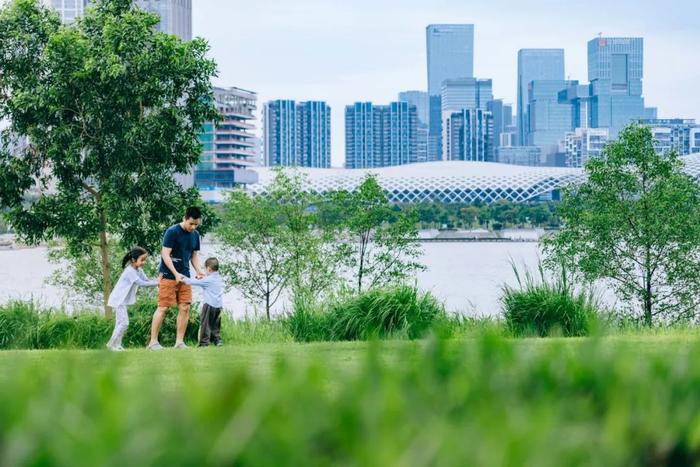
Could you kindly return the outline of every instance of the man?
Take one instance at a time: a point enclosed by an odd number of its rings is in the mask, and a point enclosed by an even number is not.
[[[199,234],[196,230],[201,223],[201,209],[189,206],[181,222],[170,227],[165,232],[161,254],[160,272],[163,276],[160,283],[158,294],[158,306],[153,316],[150,341],[146,349],[151,350],[162,350],[158,340],[160,328],[168,308],[178,305],[177,328],[175,348],[186,348],[184,337],[189,318],[190,305],[192,301],[192,288],[182,280],[186,277],[190,277],[190,261],[194,267],[197,279],[203,278],[204,274],[200,269],[199,257],[200,243]]]

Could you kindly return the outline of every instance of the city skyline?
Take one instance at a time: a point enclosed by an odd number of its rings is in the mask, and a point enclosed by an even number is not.
[[[566,78],[587,82],[587,43],[601,32],[606,37],[644,37],[644,95],[646,105],[659,107],[659,118],[700,118],[700,96],[694,84],[700,80],[700,64],[693,63],[693,46],[700,38],[696,25],[700,14],[700,6],[690,1],[675,2],[676,9],[650,1],[605,3],[590,1],[585,9],[570,9],[570,5],[547,1],[534,1],[527,5],[528,22],[522,22],[523,9],[510,7],[505,2],[468,6],[450,0],[430,5],[414,1],[385,1],[378,4],[362,0],[349,5],[333,1],[302,1],[291,5],[275,0],[265,1],[267,7],[239,2],[229,4],[211,0],[199,0],[193,4],[193,34],[208,39],[212,55],[219,64],[220,73],[214,84],[239,86],[257,91],[262,102],[275,99],[324,100],[333,108],[341,108],[356,101],[390,102],[400,90],[427,90],[425,27],[433,23],[474,23],[474,75],[484,79],[493,79],[493,96],[511,104],[516,104],[517,52],[524,48],[562,48],[566,52]],[[344,133],[342,112],[336,112],[332,122],[332,166],[341,166],[344,161]],[[234,14],[248,19],[232,29],[224,22]],[[230,48],[231,40],[256,46]]]

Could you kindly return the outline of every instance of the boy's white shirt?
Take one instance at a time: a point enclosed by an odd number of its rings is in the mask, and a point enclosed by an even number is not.
[[[203,301],[210,306],[216,308],[223,308],[223,303],[224,285],[221,277],[218,272],[210,272],[201,279],[193,279],[186,277],[182,278],[184,282],[189,285],[201,287],[203,290]]]
[[[124,305],[133,305],[136,301],[136,293],[139,286],[146,287],[154,287],[158,286],[158,280],[149,280],[140,269],[136,269],[130,265],[125,268],[110,295],[108,301],[108,306],[112,307],[116,307]]]

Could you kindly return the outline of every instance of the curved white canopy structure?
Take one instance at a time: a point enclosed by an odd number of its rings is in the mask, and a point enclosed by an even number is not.
[[[335,190],[354,190],[368,173],[376,175],[379,183],[387,192],[392,202],[409,203],[430,201],[470,203],[476,201],[491,202],[501,199],[517,202],[533,201],[550,197],[552,193],[568,185],[582,182],[586,177],[582,168],[535,167],[483,162],[457,161],[440,161],[370,169],[340,169],[296,168],[304,176],[303,189],[320,194]],[[249,192],[263,195],[274,178],[274,168],[263,167],[253,169],[259,173],[259,183],[248,185]],[[684,157],[686,172],[696,178],[700,175],[700,154]]]

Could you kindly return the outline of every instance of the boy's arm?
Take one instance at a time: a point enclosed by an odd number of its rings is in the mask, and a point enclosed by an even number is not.
[[[211,280],[210,276],[205,276],[204,278],[200,279],[194,279],[183,276],[182,281],[183,279],[183,282],[189,285],[203,287],[201,288],[206,288],[211,284]]]

